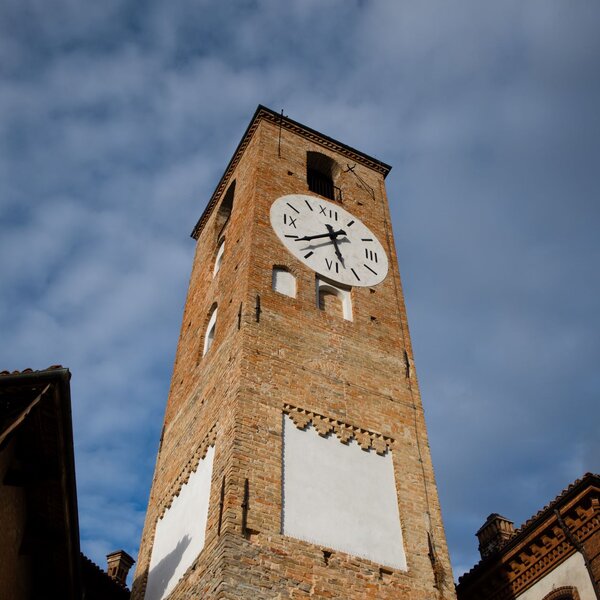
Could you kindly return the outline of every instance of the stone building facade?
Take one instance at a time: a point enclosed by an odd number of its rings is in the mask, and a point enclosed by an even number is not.
[[[454,598],[454,588],[415,369],[384,181],[390,166],[260,105],[193,232],[197,245],[132,593],[134,599],[189,598],[248,599],[275,598]],[[293,255],[293,240],[309,242],[310,249],[299,258]],[[353,286],[342,282],[336,267],[357,278]],[[359,226],[372,233],[352,239],[350,228]],[[274,218],[274,202],[291,207]],[[302,220],[322,229],[295,229]],[[317,266],[307,254],[324,257]]]

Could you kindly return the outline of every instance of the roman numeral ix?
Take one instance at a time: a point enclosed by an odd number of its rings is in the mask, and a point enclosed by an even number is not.
[[[286,224],[293,227],[293,228],[297,228],[296,224],[297,218],[298,217],[295,218],[284,213],[283,218],[284,224]]]

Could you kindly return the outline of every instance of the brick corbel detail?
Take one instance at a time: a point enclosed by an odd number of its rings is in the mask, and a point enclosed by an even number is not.
[[[545,596],[542,600],[563,600],[567,599],[572,600],[580,600],[580,596],[578,592],[577,588],[570,586],[562,586],[564,587],[557,588]]]
[[[202,441],[199,443],[186,464],[173,483],[159,506],[158,516],[157,520],[161,519],[168,508],[172,505],[174,498],[178,496],[184,484],[188,482],[189,478],[197,469],[201,460],[205,458],[209,448],[215,445],[216,437],[216,425],[214,425]]]
[[[184,484],[188,481],[191,474],[197,470],[200,462],[206,455],[209,448],[215,445],[216,439],[216,429],[217,425],[215,424],[204,438],[196,447],[190,458],[168,490],[158,507],[158,515],[155,520],[148,547],[148,569],[149,567],[151,553],[153,549],[157,523],[164,515],[173,502],[174,498],[178,496]],[[136,592],[132,599],[135,600],[144,599],[148,581],[149,569],[142,575],[142,579]]]
[[[347,444],[354,438],[361,448],[366,451],[373,449],[378,455],[384,455],[387,451],[392,449],[394,441],[393,438],[374,432],[294,406],[286,403],[283,408],[283,412],[288,415],[298,429],[306,429],[311,423],[319,435],[325,437],[332,432],[336,435],[340,442]]]
[[[560,527],[551,522],[546,525],[543,532],[537,539],[536,552],[532,552],[533,540],[526,544],[515,554],[507,557],[504,564],[490,580],[491,588],[489,596],[490,600],[509,600],[522,593],[534,583],[542,578],[564,560],[577,551],[566,538]],[[583,508],[571,511],[570,528],[572,533],[577,540],[582,542],[596,531],[600,524],[593,502],[588,509]]]

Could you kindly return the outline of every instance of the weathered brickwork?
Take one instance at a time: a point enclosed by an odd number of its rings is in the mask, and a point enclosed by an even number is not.
[[[412,352],[384,185],[385,168],[285,119],[281,125],[272,113],[259,110],[239,152],[219,188],[221,198],[232,181],[237,182],[231,217],[222,230],[216,208],[201,223],[163,429],[133,588],[133,598],[143,599],[156,522],[204,441],[214,435],[215,453],[205,548],[169,597],[176,598],[412,598],[416,599],[455,598],[417,379],[412,366]],[[382,452],[391,444],[408,571],[397,571],[339,552],[281,535],[283,413],[295,412],[337,427],[336,434],[347,426],[357,435],[368,435],[373,448]],[[343,190],[343,206],[363,221],[383,243],[391,263],[387,278],[374,288],[352,288],[353,322],[317,309],[315,295],[315,273],[290,256],[270,227],[269,210],[273,201],[284,194],[309,193],[306,177],[306,151],[318,151],[334,159],[343,168],[335,183]],[[271,278],[273,266],[286,266],[297,278],[297,295],[294,299],[271,290]],[[215,302],[219,305],[215,339],[209,352],[202,357],[203,340],[210,311]],[[213,278],[214,260],[220,238],[225,237],[225,251],[219,273]],[[243,508],[246,479],[249,500],[246,512]],[[221,487],[224,480],[224,494],[221,508]]]

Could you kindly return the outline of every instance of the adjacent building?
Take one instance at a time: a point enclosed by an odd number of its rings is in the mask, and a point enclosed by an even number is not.
[[[600,600],[600,475],[589,473],[570,486],[516,531],[512,522],[498,514],[491,514],[477,533],[482,560],[460,579],[457,588],[457,600]]]
[[[109,555],[113,570],[110,576],[80,552],[78,516],[70,396],[70,371],[65,368],[54,366],[42,371],[0,372],[0,599],[27,600],[46,598],[59,598],[63,600],[128,600],[130,591],[124,586],[128,570],[134,560],[122,550]]]

